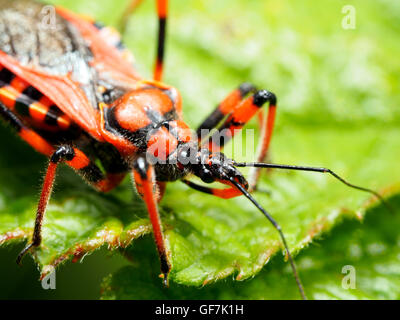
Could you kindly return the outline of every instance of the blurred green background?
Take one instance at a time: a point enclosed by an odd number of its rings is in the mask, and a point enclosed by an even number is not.
[[[399,36],[400,2],[387,0],[334,1],[288,0],[217,0],[170,0],[170,14],[165,71],[165,81],[179,89],[184,100],[185,119],[193,127],[231,90],[244,81],[250,81],[277,93],[280,103],[273,154],[283,163],[305,163],[314,158],[303,152],[311,141],[331,145],[330,154],[324,154],[322,158],[340,157],[334,144],[349,136],[357,144],[379,135],[379,142],[384,144],[387,136],[393,141],[399,138],[400,104],[399,90],[400,78],[400,47]],[[389,221],[393,218],[378,207],[362,226],[356,221],[347,221],[332,231],[328,238],[300,253],[299,263],[305,271],[306,288],[314,298],[399,298],[399,290],[386,282],[399,276],[398,248],[400,240],[395,233],[397,219],[389,226],[382,221]],[[8,276],[2,278],[0,298],[46,298],[97,299],[100,295],[100,283],[104,277],[124,267],[133,268],[120,255],[110,255],[104,248],[85,258],[83,263],[63,265],[57,275],[57,291],[44,291],[37,280],[38,273],[31,259],[26,259],[23,268],[17,268],[14,259],[21,246],[10,246],[0,249],[0,274]],[[279,259],[273,259],[272,264],[253,280],[238,284],[228,280],[200,292],[177,288],[171,295],[176,298],[297,298],[289,272]],[[151,77],[155,50],[157,22],[154,12],[154,1],[146,0],[130,20],[124,40],[135,56],[137,69],[145,77]],[[116,26],[127,1],[87,0],[58,0],[49,2],[91,15],[108,24]],[[334,269],[340,275],[340,266],[359,261],[365,277],[380,280],[356,293],[349,293],[334,287],[325,286],[328,276],[320,271]],[[382,244],[390,254],[384,254],[387,263],[372,263],[375,256],[368,248],[366,256],[354,256],[354,250],[343,250],[335,256],[328,254],[339,247],[352,246],[352,239],[345,236],[355,232],[358,239],[365,239],[365,233],[377,229],[373,244]],[[141,296],[128,291],[109,291],[109,286],[121,286],[117,279],[123,270],[113,279],[108,279],[103,286],[106,298],[148,298],[171,297],[155,288],[150,294]],[[353,5],[356,11],[356,29],[342,29],[344,15],[341,8],[346,5]],[[399,177],[399,168],[389,161],[383,176]],[[373,166],[363,157],[361,164],[358,158],[352,166]],[[298,140],[289,146],[278,143],[294,137]],[[350,153],[355,147],[351,143],[344,149]],[[149,276],[147,283],[158,280]],[[398,208],[398,198],[391,201]],[[359,241],[360,247],[370,241]],[[313,152],[318,153],[318,146],[314,146]],[[341,136],[341,140],[335,140],[336,134]],[[380,250],[378,259],[383,258]],[[385,269],[382,265],[392,266]]]

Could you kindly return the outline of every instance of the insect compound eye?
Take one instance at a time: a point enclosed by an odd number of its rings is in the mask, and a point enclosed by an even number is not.
[[[211,171],[203,165],[200,170],[199,169],[198,175],[201,180],[206,183],[211,183],[215,181],[214,177]]]

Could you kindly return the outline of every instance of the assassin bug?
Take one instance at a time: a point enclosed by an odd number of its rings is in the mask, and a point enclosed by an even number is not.
[[[305,299],[304,291],[282,229],[267,211],[256,201],[251,192],[255,190],[261,168],[285,169],[329,173],[350,187],[371,193],[382,200],[381,196],[372,190],[350,184],[329,169],[323,168],[272,164],[263,162],[267,153],[272,135],[277,103],[276,95],[266,90],[259,90],[253,85],[244,83],[226,97],[198,128],[197,133],[215,128],[224,133],[221,140],[214,135],[198,139],[189,134],[189,128],[182,119],[182,103],[179,93],[176,89],[161,82],[162,77],[167,15],[167,0],[157,0],[159,27],[157,56],[154,73],[154,80],[143,80],[133,68],[129,56],[115,32],[92,21],[62,8],[55,8],[56,25],[53,29],[40,24],[43,5],[32,0],[0,1],[0,116],[16,130],[19,136],[39,152],[50,157],[38,205],[32,241],[22,250],[17,259],[18,264],[28,251],[40,245],[42,222],[51,193],[58,165],[64,162],[78,172],[88,183],[101,192],[109,191],[119,184],[127,172],[132,172],[138,193],[143,199],[147,207],[161,264],[164,284],[168,286],[168,275],[171,269],[157,205],[164,193],[166,182],[180,180],[192,188],[225,199],[243,195],[255,205],[273,225],[279,233],[301,295]],[[260,114],[263,105],[268,105],[268,115],[261,121],[262,137],[256,163],[240,163],[228,158],[221,152],[225,144],[256,114]],[[191,175],[197,176],[205,183],[218,182],[229,187],[223,189],[211,188],[189,181]],[[238,167],[253,167],[248,180],[239,172]],[[141,1],[132,1],[132,9]],[[104,170],[100,169],[94,161],[100,162]]]

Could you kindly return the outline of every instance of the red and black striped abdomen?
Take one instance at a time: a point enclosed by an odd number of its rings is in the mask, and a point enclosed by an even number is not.
[[[20,78],[4,67],[0,66],[0,101],[26,124],[30,127],[40,130],[55,132],[56,131],[66,131],[71,128],[72,122],[53,102],[23,79]]]

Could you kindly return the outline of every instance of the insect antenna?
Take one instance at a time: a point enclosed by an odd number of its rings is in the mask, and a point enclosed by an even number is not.
[[[261,168],[282,169],[289,170],[306,171],[324,173],[328,173],[344,184],[352,188],[362,191],[367,192],[373,195],[378,198],[381,203],[391,212],[395,212],[379,193],[371,189],[366,188],[352,184],[347,181],[331,170],[327,168],[319,167],[300,166],[292,165],[287,165],[264,163],[253,162],[245,163],[240,163],[234,162],[233,165],[237,167],[256,167]]]
[[[249,192],[232,177],[230,177],[230,182],[248,198],[264,215],[272,224],[279,233],[281,239],[287,254],[297,285],[301,296],[303,300],[307,300],[302,283],[298,274],[297,269],[290,252],[283,232],[280,226],[264,208],[253,198]]]

